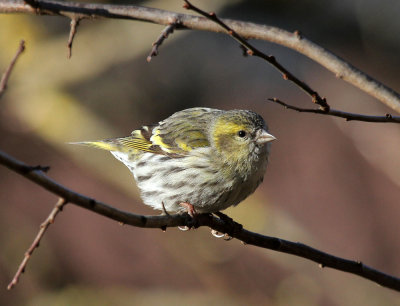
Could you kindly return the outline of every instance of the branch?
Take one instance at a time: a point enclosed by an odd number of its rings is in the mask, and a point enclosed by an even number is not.
[[[152,49],[146,60],[149,62],[151,61],[152,57],[154,57],[158,55],[158,49],[164,41],[165,40],[167,39],[169,35],[173,33],[175,29],[179,26],[180,22],[178,20],[174,20],[171,24],[166,27],[161,33],[161,34],[157,40],[153,43],[152,48]]]
[[[160,228],[164,230],[168,227],[185,226],[192,227],[207,226],[219,233],[224,233],[245,243],[264,248],[305,258],[320,264],[321,267],[330,267],[342,271],[351,273],[373,281],[381,285],[395,290],[400,291],[400,278],[386,274],[367,266],[360,262],[344,259],[318,250],[301,243],[297,243],[273,237],[266,236],[246,230],[236,223],[228,221],[224,218],[218,218],[208,214],[199,214],[194,221],[188,214],[153,216],[139,215],[119,210],[111,206],[68,189],[51,179],[38,168],[29,166],[0,151],[0,163],[11,170],[22,175],[30,180],[62,198],[67,202],[71,203],[117,221],[134,226],[149,228]]]
[[[15,55],[6,71],[4,72],[0,81],[0,99],[7,87],[8,80],[15,65],[17,60],[21,54],[22,54],[25,49],[25,41],[23,40],[21,40],[19,46]]]
[[[283,78],[292,82],[301,89],[311,96],[313,103],[314,103],[320,106],[322,110],[329,110],[329,106],[325,98],[323,98],[315,91],[308,85],[304,82],[300,80],[278,62],[274,56],[267,55],[255,47],[251,44],[243,37],[235,31],[219,18],[214,12],[208,13],[191,4],[188,0],[184,0],[185,3],[184,8],[192,10],[209,19],[217,24],[227,31],[227,33],[239,43],[243,48],[249,56],[255,56],[261,58],[266,61],[282,73]]]
[[[12,280],[7,287],[8,290],[11,290],[18,282],[19,278],[24,271],[29,260],[32,254],[36,248],[38,248],[41,240],[49,226],[54,223],[56,215],[61,211],[66,202],[64,199],[60,198],[51,212],[44,222],[40,226],[39,232],[31,245],[25,254],[23,259],[15,275]]]
[[[221,21],[238,34],[246,39],[255,39],[268,41],[282,45],[303,54],[331,71],[335,76],[348,82],[374,97],[394,110],[400,113],[400,94],[364,73],[331,52],[314,43],[306,38],[297,31],[293,33],[274,27],[235,20],[221,19]],[[1,0],[0,5],[0,13],[20,13],[50,15],[69,17],[74,14],[82,18],[107,18],[136,20],[153,23],[167,25],[175,18],[181,21],[180,28],[184,28],[214,32],[223,32],[227,31],[213,21],[206,18],[183,14],[152,8],[130,5],[118,5],[68,2],[60,1],[50,1],[30,0],[29,3],[34,2],[36,6],[31,6],[22,0]]]
[[[71,19],[70,26],[70,31],[69,38],[67,43],[68,53],[67,58],[70,59],[72,55],[72,47],[73,41],[77,31],[77,29],[82,18],[73,16]]]
[[[384,123],[400,123],[400,116],[392,116],[391,114],[387,114],[384,116],[374,116],[351,113],[341,111],[332,109],[327,110],[319,109],[309,109],[297,107],[286,103],[276,98],[270,98],[267,100],[274,102],[283,106],[288,109],[294,110],[300,112],[310,113],[314,113],[339,117],[346,119],[346,121],[352,121],[354,120],[367,122]]]

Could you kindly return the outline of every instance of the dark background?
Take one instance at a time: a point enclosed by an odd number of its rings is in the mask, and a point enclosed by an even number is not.
[[[400,275],[400,245],[398,220],[400,216],[400,126],[393,124],[371,124],[290,111],[266,101],[273,96],[298,106],[312,107],[309,97],[289,82],[283,80],[278,72],[260,59],[243,57],[236,43],[226,35],[194,31],[177,31],[160,47],[160,54],[147,64],[146,58],[163,26],[122,20],[82,20],[74,42],[72,59],[66,60],[69,22],[66,18],[16,15],[0,15],[0,68],[4,71],[15,52],[20,38],[26,39],[27,49],[20,59],[9,82],[9,88],[0,102],[0,149],[32,165],[51,165],[49,176],[72,189],[122,209],[141,214],[159,214],[142,204],[130,172],[107,152],[72,146],[66,142],[124,136],[144,124],[154,123],[181,109],[197,106],[231,109],[238,108],[254,110],[264,116],[277,140],[273,143],[270,162],[264,182],[253,195],[237,207],[225,212],[247,228],[260,233],[303,243],[344,258],[354,259],[393,275]],[[143,229],[125,226],[72,205],[67,206],[46,234],[39,248],[35,252],[18,286],[10,292],[5,289],[37,231],[57,200],[55,196],[5,168],[0,167],[0,300],[6,305],[265,305],[399,305],[399,294],[358,277],[329,269],[321,269],[315,263],[296,257],[214,238],[206,227],[191,231]],[[221,17],[243,20],[280,27],[289,31],[300,30],[308,38],[338,55],[399,92],[400,2],[393,0],[323,1],[309,0],[281,0],[277,1],[194,1],[207,11],[216,11]],[[255,41],[255,45],[266,53],[274,55],[282,64],[326,98],[333,108],[367,114],[381,115],[391,111],[380,103],[294,51],[266,42]],[[138,1],[142,5],[184,12],[181,1]]]

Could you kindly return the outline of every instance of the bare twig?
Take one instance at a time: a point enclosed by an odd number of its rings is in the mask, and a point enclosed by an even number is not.
[[[312,98],[312,102],[320,106],[322,110],[329,110],[329,106],[325,98],[323,98],[307,84],[299,79],[295,76],[278,62],[274,56],[267,55],[255,47],[218,17],[214,12],[208,13],[193,5],[188,0],[184,0],[185,3],[184,8],[195,11],[206,18],[211,20],[226,30],[228,34],[232,37],[242,46],[246,49],[246,53],[251,56],[255,56],[263,59],[266,61],[282,73],[283,78],[292,82],[297,86],[307,93]]]
[[[164,214],[166,215],[170,215],[166,209],[164,202],[162,200],[162,209]]]
[[[207,226],[220,233],[227,233],[231,236],[247,244],[256,246],[298,256],[315,262],[324,267],[330,267],[342,271],[357,275],[375,282],[381,285],[395,290],[400,291],[400,278],[395,277],[369,267],[358,261],[348,260],[317,250],[301,243],[297,243],[273,237],[266,236],[240,228],[233,222],[227,222],[210,214],[200,214],[196,216],[196,226]],[[61,197],[66,201],[122,223],[138,227],[153,228],[160,228],[164,230],[168,227],[187,226],[193,225],[192,219],[186,214],[151,216],[139,215],[119,210],[113,207],[70,190],[51,179],[40,170],[32,170],[33,168],[0,151],[0,163],[15,172],[20,174],[53,193]]]
[[[72,55],[72,46],[75,35],[77,31],[77,29],[82,18],[74,16],[74,17],[71,18],[70,26],[70,30],[68,42],[67,44],[68,52],[67,58],[70,59]]]
[[[400,113],[400,94],[369,76],[331,52],[312,42],[298,32],[292,33],[275,27],[227,19],[221,19],[221,21],[241,36],[247,39],[255,39],[269,41],[292,49],[310,58],[326,68],[339,78],[348,82],[369,94],[396,111]],[[171,20],[177,18],[181,23],[181,27],[191,29],[215,32],[227,32],[221,26],[206,18],[157,9],[131,5],[120,5],[66,2],[62,1],[34,1],[38,4],[39,10],[26,4],[23,0],[1,0],[0,5],[0,13],[22,13],[64,16],[68,18],[72,14],[82,17],[95,18],[99,17],[120,19],[137,20],[160,24],[169,25]]]
[[[350,113],[332,109],[329,109],[328,111],[320,109],[310,109],[297,107],[286,103],[276,98],[270,98],[267,100],[274,102],[283,106],[288,109],[294,110],[299,112],[314,113],[325,115],[340,117],[346,119],[346,121],[359,121],[379,123],[400,123],[400,116],[393,116],[390,114],[386,114],[383,116],[375,116],[358,114],[354,113]]]
[[[12,280],[7,287],[8,290],[11,290],[18,282],[19,278],[24,271],[29,260],[32,254],[36,248],[38,248],[41,240],[49,226],[54,223],[55,218],[62,209],[66,202],[63,198],[60,198],[53,209],[50,213],[46,220],[40,225],[40,228],[38,233],[28,250],[27,250],[21,263],[15,275]]]
[[[176,28],[180,25],[180,22],[175,19],[175,20],[162,31],[160,36],[158,38],[152,45],[152,49],[146,60],[148,61],[146,62],[150,62],[152,58],[153,57],[157,56],[159,52],[158,51],[159,48],[164,41],[164,40],[168,38],[169,35],[173,33]]]
[[[0,82],[0,99],[7,87],[7,83],[13,69],[15,65],[17,60],[21,54],[22,54],[25,49],[25,41],[23,40],[21,40],[19,46],[15,55],[7,69],[3,74],[1,79]]]

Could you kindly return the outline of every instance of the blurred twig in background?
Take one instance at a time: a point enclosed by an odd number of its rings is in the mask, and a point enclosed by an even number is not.
[[[263,59],[269,63],[282,73],[283,78],[292,82],[311,96],[313,102],[319,106],[318,110],[296,108],[288,105],[276,98],[270,99],[272,101],[285,106],[287,108],[296,110],[300,112],[306,112],[330,115],[346,118],[347,121],[353,120],[371,122],[385,122],[400,123],[400,117],[394,117],[388,113],[384,116],[371,116],[359,114],[353,114],[335,110],[331,110],[330,107],[325,98],[323,98],[307,84],[299,79],[279,63],[274,56],[267,55],[255,47],[218,17],[214,12],[208,13],[191,4],[188,0],[184,0],[186,9],[192,10],[211,20],[226,30],[228,34],[238,42],[247,55],[259,57]],[[294,32],[301,40],[302,38],[300,32]]]
[[[18,283],[20,275],[25,272],[26,266],[32,254],[36,248],[38,248],[41,240],[49,226],[54,223],[56,215],[62,210],[63,206],[67,203],[62,197],[57,202],[47,218],[41,225],[37,235],[29,248],[26,252],[22,261],[15,275],[12,280],[7,287],[8,290],[11,290]]]
[[[311,96],[313,103],[317,104],[323,110],[328,111],[330,107],[325,98],[323,98],[314,90],[308,85],[304,82],[299,79],[295,76],[278,62],[274,56],[268,55],[264,53],[252,45],[248,41],[229,26],[222,20],[213,12],[207,13],[192,4],[187,0],[183,0],[185,1],[184,7],[189,10],[192,10],[209,19],[219,25],[226,30],[228,34],[236,40],[242,47],[242,49],[246,51],[247,55],[254,56],[258,57],[266,61],[282,73],[283,79],[288,80],[292,82],[301,89]]]
[[[21,40],[19,46],[15,55],[10,64],[6,70],[3,74],[0,80],[0,99],[7,87],[7,83],[13,69],[17,60],[22,53],[25,49],[25,41],[23,40]]]
[[[247,39],[257,39],[270,41],[295,50],[307,56],[332,72],[339,78],[348,82],[369,94],[396,111],[400,113],[400,94],[364,73],[334,54],[302,36],[298,30],[293,33],[274,27],[226,19],[218,19],[239,35]],[[121,19],[136,20],[168,25],[175,19],[180,20],[182,28],[219,32],[224,32],[227,30],[208,18],[204,18],[157,9],[131,5],[117,5],[52,1],[37,1],[34,8],[22,0],[5,0],[0,3],[0,13],[22,13],[63,16],[70,18],[94,18],[101,17]]]

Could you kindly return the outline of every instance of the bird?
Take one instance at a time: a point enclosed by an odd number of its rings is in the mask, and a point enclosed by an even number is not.
[[[231,206],[236,206],[256,190],[263,179],[267,164],[270,147],[270,142],[276,139],[269,131],[263,118],[255,112],[248,110],[223,110],[201,107],[180,110],[157,124],[144,126],[132,132],[131,136],[94,141],[86,141],[73,143],[110,151],[113,156],[127,166],[132,173],[139,189],[144,204],[168,214],[186,212],[193,216],[199,213],[217,213]]]

